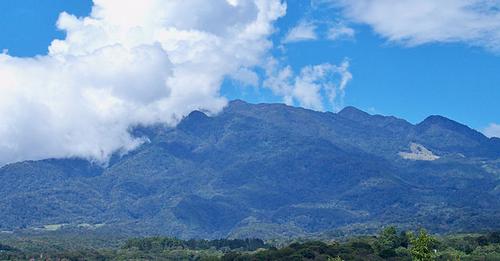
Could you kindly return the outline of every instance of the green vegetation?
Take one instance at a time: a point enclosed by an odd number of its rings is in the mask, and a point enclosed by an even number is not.
[[[428,234],[426,230],[422,229],[419,232],[418,236],[415,236],[411,233],[409,233],[410,241],[411,244],[410,251],[413,260],[418,261],[425,261],[434,259],[434,255],[433,250],[436,248],[437,240]],[[436,249],[434,252],[438,252]]]
[[[116,243],[108,243],[99,248],[98,243],[81,245],[70,247],[61,243],[62,238],[53,238],[47,237],[16,241],[12,240],[4,242],[0,240],[0,260],[27,260],[33,258],[37,260],[221,260],[225,261],[236,260],[242,261],[263,260],[322,260],[329,261],[352,260],[402,260],[427,261],[434,260],[438,261],[459,260],[464,261],[471,260],[500,260],[500,232],[494,232],[479,234],[465,234],[441,236],[435,236],[422,229],[417,232],[398,231],[394,226],[384,228],[377,236],[364,236],[347,239],[342,241],[324,240],[296,240],[290,243],[276,241],[268,242],[258,239],[228,239],[206,240],[199,239],[183,240],[165,237],[133,238],[121,242],[119,246],[113,247]]]
[[[165,250],[178,249],[204,250],[208,249],[227,250],[254,251],[261,248],[270,248],[262,239],[228,239],[206,240],[197,240],[193,239],[189,240],[181,240],[173,238],[157,237],[151,238],[137,238],[128,240],[122,248],[125,249],[136,249],[141,251],[156,252]]]

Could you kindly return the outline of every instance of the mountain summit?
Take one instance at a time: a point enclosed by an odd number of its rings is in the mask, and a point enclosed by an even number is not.
[[[368,114],[353,107],[347,107],[339,113],[319,112],[278,104],[250,104],[240,100],[231,102],[219,115],[209,116],[197,110],[183,119],[176,128],[154,127],[135,130],[134,135],[148,135],[149,141],[127,155],[117,156],[105,167],[78,159],[57,159],[21,162],[0,168],[0,231],[43,229],[47,225],[63,224],[66,229],[91,228],[142,234],[162,234],[183,237],[256,237],[271,238],[317,234],[326,232],[343,233],[370,232],[385,224],[399,224],[404,227],[424,226],[436,231],[500,228],[500,144],[497,139],[490,139],[466,126],[440,116],[431,116],[416,126],[395,117]]]

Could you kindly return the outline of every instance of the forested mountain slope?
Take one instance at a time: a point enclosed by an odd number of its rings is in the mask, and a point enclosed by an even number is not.
[[[399,224],[410,227],[424,226],[436,232],[500,228],[500,139],[486,137],[477,131],[441,116],[431,116],[415,126],[399,118],[368,114],[351,106],[337,113],[319,112],[277,104],[249,104],[239,100],[231,102],[220,114],[210,117],[199,111],[192,112],[174,128],[160,126],[134,128],[134,135],[147,136],[150,141],[126,155],[113,157],[108,166],[103,167],[81,159],[56,159],[23,162],[7,165],[0,169],[0,230],[34,229],[38,228],[51,229],[61,227],[87,229],[104,229],[144,234],[165,234],[184,238],[253,237],[267,238],[325,233],[350,233],[377,230],[381,224]]]

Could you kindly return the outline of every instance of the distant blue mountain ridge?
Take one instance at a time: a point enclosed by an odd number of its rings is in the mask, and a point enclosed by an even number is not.
[[[387,224],[395,224],[404,228],[425,227],[435,232],[449,232],[500,229],[500,139],[490,138],[464,125],[441,116],[431,116],[416,125],[392,116],[371,115],[353,107],[347,107],[338,113],[320,112],[278,104],[250,104],[237,99],[231,102],[220,114],[210,117],[199,111],[192,112],[174,128],[159,126],[136,128],[133,135],[148,137],[150,141],[126,155],[114,157],[105,168],[82,159],[54,159],[21,162],[7,165],[0,169],[0,231],[22,231],[60,229],[77,230],[88,229],[140,235],[162,234],[186,238],[254,237],[273,238],[370,233]]]

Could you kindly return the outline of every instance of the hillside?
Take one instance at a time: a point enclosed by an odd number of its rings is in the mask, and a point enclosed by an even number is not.
[[[21,162],[4,166],[0,170],[0,231],[72,229],[89,229],[146,235],[159,234],[188,238],[252,237],[267,238],[299,236],[327,233],[349,234],[376,231],[382,224],[398,224],[409,228],[424,226],[435,232],[500,229],[500,140],[495,138],[490,139],[466,126],[441,116],[432,116],[415,125],[394,117],[371,115],[353,107],[348,107],[338,113],[319,112],[277,104],[249,104],[239,100],[231,102],[220,114],[211,117],[195,110],[174,128],[160,126],[135,128],[134,135],[147,137],[151,141],[125,155],[115,155],[107,166],[103,167],[81,159],[57,159]]]

